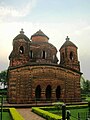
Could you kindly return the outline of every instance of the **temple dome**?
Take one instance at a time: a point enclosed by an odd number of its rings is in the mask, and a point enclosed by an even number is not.
[[[24,34],[23,28],[22,30],[21,28],[20,34],[19,34],[12,40],[16,40],[23,39],[27,41],[30,41],[28,37],[25,35]]]
[[[65,47],[72,46],[77,48],[77,47],[74,43],[69,40],[68,35],[65,42],[63,45],[62,45],[60,49]]]
[[[34,34],[31,36],[31,40],[34,42],[48,42],[49,38],[49,37],[44,34],[40,29],[39,31],[38,31]]]

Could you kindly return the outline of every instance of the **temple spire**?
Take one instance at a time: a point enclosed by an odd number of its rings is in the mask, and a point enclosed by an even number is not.
[[[67,35],[66,40],[66,41],[70,39]]]
[[[20,34],[24,34],[23,27],[20,32]]]

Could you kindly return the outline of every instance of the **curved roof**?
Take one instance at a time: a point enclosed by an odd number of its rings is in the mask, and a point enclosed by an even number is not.
[[[34,45],[38,46],[43,45],[49,46],[53,48],[57,51],[57,48],[53,45],[51,43],[43,42],[31,42],[31,46]]]
[[[62,45],[60,49],[64,47],[71,46],[76,47],[77,49],[77,47],[74,43],[69,40],[68,35],[65,42],[63,45]]]
[[[50,38],[44,34],[40,29],[39,31],[38,31],[34,34],[31,36],[31,40],[32,38],[33,37],[38,36],[42,36],[47,37],[48,40]]]
[[[23,28],[22,30],[21,28],[20,34],[19,34],[12,40],[24,39],[27,41],[30,41],[28,37],[25,35],[24,34]]]

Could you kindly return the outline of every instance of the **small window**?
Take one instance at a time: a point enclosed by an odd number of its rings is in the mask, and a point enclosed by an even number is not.
[[[55,55],[53,55],[53,60],[55,60]]]
[[[64,61],[64,54],[63,52],[61,57],[62,61]]]
[[[30,57],[32,60],[33,56],[33,53],[31,49],[30,53]]]
[[[44,50],[42,53],[42,58],[45,59],[46,57],[46,52]]]
[[[73,60],[74,59],[74,55],[73,52],[70,52],[70,59]]]
[[[23,46],[21,46],[19,52],[21,53],[19,54],[24,54],[24,50]]]

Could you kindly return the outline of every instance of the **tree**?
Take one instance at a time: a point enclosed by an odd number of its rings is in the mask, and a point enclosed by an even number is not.
[[[88,93],[90,90],[90,81],[89,80],[85,80],[84,77],[81,77],[81,89],[83,93]]]
[[[1,84],[4,84],[4,87],[7,83],[7,70],[3,70],[5,71],[1,71],[0,76],[0,80]]]
[[[85,90],[89,92],[90,88],[90,81],[88,80],[86,80],[85,85]]]

